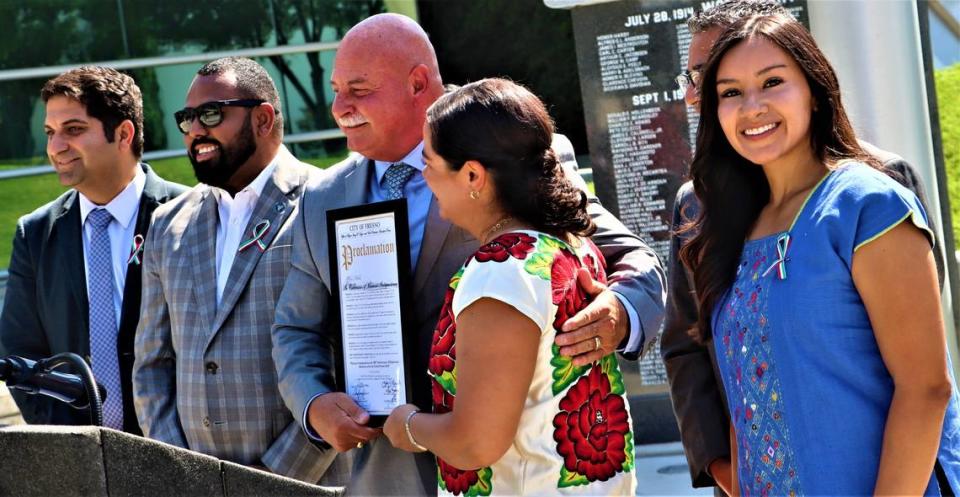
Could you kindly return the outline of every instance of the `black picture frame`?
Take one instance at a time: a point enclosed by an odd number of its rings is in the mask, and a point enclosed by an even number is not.
[[[396,244],[396,262],[398,269],[398,286],[402,335],[404,374],[404,396],[407,403],[412,403],[411,375],[413,371],[413,359],[417,345],[414,323],[412,315],[412,285],[411,256],[407,199],[399,199],[359,205],[327,211],[327,228],[331,285],[331,310],[332,324],[338,331],[338,342],[335,350],[337,374],[335,387],[342,392],[347,392],[343,339],[340,278],[338,259],[339,245],[336,234],[336,222],[376,215],[392,213],[394,217]],[[368,426],[379,427],[385,423],[388,415],[375,415],[371,413]]]

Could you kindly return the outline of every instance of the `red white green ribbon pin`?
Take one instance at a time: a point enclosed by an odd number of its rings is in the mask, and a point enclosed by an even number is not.
[[[252,238],[242,242],[237,253],[241,253],[251,246],[256,245],[261,252],[265,251],[266,245],[263,240],[269,230],[270,224],[270,220],[262,220],[256,224],[252,231]]]
[[[127,264],[141,265],[141,256],[143,252],[144,237],[140,234],[136,234],[133,239],[132,243],[131,252],[128,258]]]
[[[778,255],[778,259],[769,267],[765,270],[762,276],[767,276],[772,270],[776,269],[777,278],[784,281],[787,277],[786,262],[790,261],[787,255],[791,243],[791,238],[789,233],[783,233],[777,239],[776,244]]]

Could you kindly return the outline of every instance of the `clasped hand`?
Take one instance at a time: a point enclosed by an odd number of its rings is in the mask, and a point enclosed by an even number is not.
[[[359,447],[380,435],[382,430],[365,426],[369,421],[369,414],[344,392],[331,392],[318,397],[311,402],[308,408],[308,423],[319,436],[339,452],[344,452]]]

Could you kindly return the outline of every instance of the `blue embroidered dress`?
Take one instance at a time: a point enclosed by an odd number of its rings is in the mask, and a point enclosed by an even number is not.
[[[787,495],[872,495],[876,481],[886,419],[894,386],[880,354],[868,316],[850,273],[854,251],[907,219],[929,234],[925,213],[914,195],[878,170],[850,161],[831,172],[814,188],[787,232],[745,242],[734,283],[712,315],[714,346],[737,440],[740,487],[744,496]],[[960,490],[960,421],[956,388],[946,414],[938,458],[953,489]],[[932,474],[926,495],[940,495],[936,477]]]

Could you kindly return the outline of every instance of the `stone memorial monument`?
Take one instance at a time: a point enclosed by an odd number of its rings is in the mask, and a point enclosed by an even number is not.
[[[674,199],[678,188],[685,180],[692,159],[699,114],[683,102],[683,93],[674,78],[687,67],[687,50],[692,37],[685,21],[695,13],[713,7],[719,1],[675,0],[545,0],[549,7],[571,7],[585,120],[596,191],[605,206],[648,243],[666,264],[669,252],[669,234]],[[666,375],[658,351],[652,351],[641,361],[639,369],[641,392],[664,392],[666,387]],[[803,24],[808,25],[806,0],[780,0]]]

